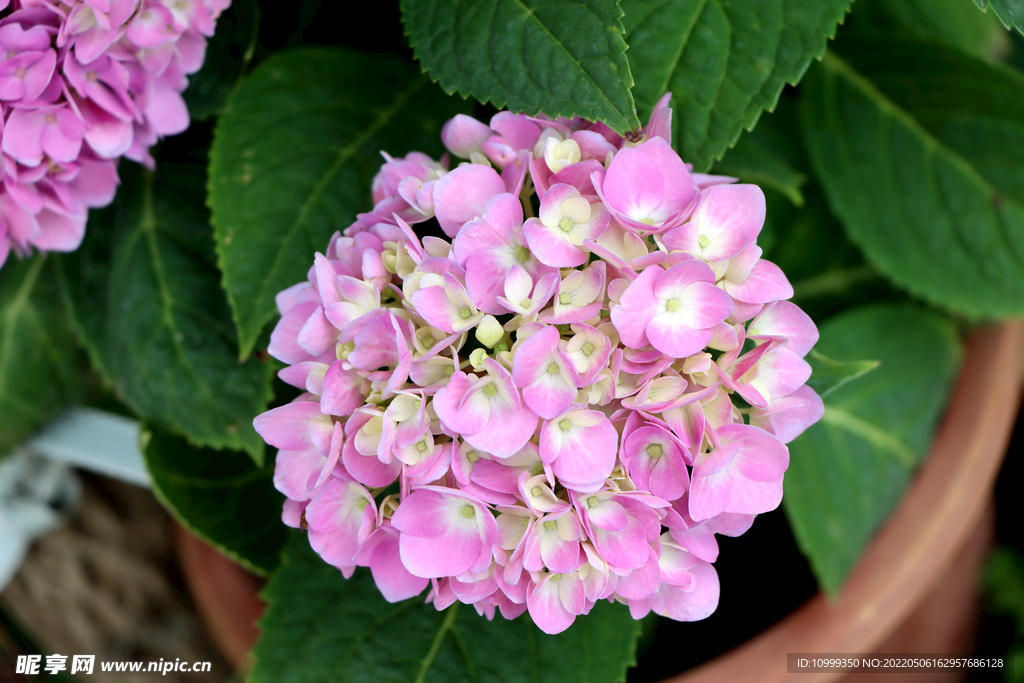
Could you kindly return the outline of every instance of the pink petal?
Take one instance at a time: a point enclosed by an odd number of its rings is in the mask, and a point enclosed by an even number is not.
[[[747,337],[759,340],[778,338],[785,339],[789,350],[801,357],[805,356],[818,341],[818,330],[809,316],[793,303],[786,301],[779,301],[765,307],[748,326]]]
[[[296,401],[258,415],[253,421],[254,428],[269,445],[284,450],[305,450],[314,445],[310,439],[310,422],[323,416],[318,403],[309,401]]]
[[[679,320],[679,316],[671,316],[662,314],[653,318],[647,326],[646,334],[652,345],[661,352],[677,358],[684,358],[700,351],[705,348],[713,335],[712,329],[705,329],[695,330],[688,327]]]
[[[648,266],[625,290],[620,297],[618,305],[611,309],[611,319],[624,344],[633,348],[642,348],[649,343],[645,331],[648,324],[657,312],[657,300],[654,294],[654,284],[665,271],[660,266]]]
[[[475,433],[464,435],[466,441],[479,450],[489,453],[498,458],[509,457],[520,451],[534,434],[538,421],[537,415],[525,404],[519,407],[509,406],[493,412],[487,427]]]
[[[768,261],[758,260],[743,283],[735,283],[729,280],[725,280],[724,287],[729,294],[738,300],[753,304],[759,304],[788,299],[793,296],[793,289],[787,278],[778,266]]]
[[[373,533],[381,539],[375,543],[369,556],[368,563],[376,585],[385,599],[393,604],[419,595],[428,584],[428,579],[414,576],[407,570],[401,560],[398,535],[379,529]]]
[[[544,632],[548,634],[555,634],[560,633],[570,627],[575,619],[575,615],[569,612],[563,604],[559,594],[559,588],[558,583],[564,575],[550,575],[550,578],[534,588],[527,594],[527,604],[531,619]]]
[[[443,176],[434,184],[433,197],[436,217],[445,233],[450,237],[455,237],[466,222],[483,215],[489,201],[497,195],[505,192],[505,185],[498,173],[489,167],[477,164],[469,164],[456,168]]]

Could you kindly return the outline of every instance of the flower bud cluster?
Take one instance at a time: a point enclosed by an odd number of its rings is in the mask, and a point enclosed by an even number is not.
[[[430,588],[426,599],[441,610],[458,599],[490,617],[529,614],[543,631],[557,634],[603,599],[625,602],[637,619],[652,611],[679,620],[703,619],[717,608],[716,534],[739,535],[761,514],[780,505],[789,441],[822,416],[822,400],[805,384],[811,369],[803,359],[818,338],[809,316],[788,301],[792,286],[755,243],[766,213],[760,188],[693,172],[669,145],[670,117],[666,95],[638,143],[629,143],[600,123],[499,113],[487,124],[459,115],[444,127],[442,138],[450,152],[469,161],[454,168],[418,153],[387,159],[373,184],[374,207],[317,255],[306,280],[278,294],[279,319],[268,352],[288,365],[279,377],[305,392],[294,401],[255,418],[255,428],[277,452],[275,483],[286,496],[284,523],[307,529],[312,548],[347,575],[367,565],[386,600],[403,600]],[[425,235],[432,226],[450,239]]]
[[[190,115],[180,94],[188,84],[187,75],[198,71],[204,61],[207,38],[213,35],[216,20],[231,0],[0,0],[0,251],[1,267],[12,249],[22,255],[38,250],[72,251],[82,242],[89,208],[103,206],[112,201],[118,182],[116,162],[121,155],[153,167],[149,149],[160,137],[185,131]]]

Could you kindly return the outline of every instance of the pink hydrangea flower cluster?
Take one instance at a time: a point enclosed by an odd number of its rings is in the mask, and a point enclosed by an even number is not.
[[[458,599],[491,618],[497,610],[508,619],[527,611],[544,632],[559,633],[602,598],[625,602],[637,619],[652,611],[679,620],[700,620],[715,611],[719,596],[716,534],[736,536],[781,502],[789,441],[822,416],[822,400],[805,384],[811,369],[803,359],[818,338],[814,323],[788,299],[793,290],[780,269],[762,258],[756,242],[766,209],[759,187],[693,172],[672,149],[667,95],[638,143],[628,142],[600,123],[499,113],[487,124],[459,115],[445,126],[442,137],[452,154],[470,160],[454,168],[418,153],[387,159],[373,185],[374,207],[317,255],[306,280],[278,294],[279,320],[268,351],[287,365],[279,377],[305,392],[293,402],[256,417],[255,429],[278,450],[275,484],[286,496],[284,523],[306,529],[314,550],[350,577],[356,566],[368,566],[387,601],[403,600],[430,588],[427,599],[441,610]],[[411,225],[433,219],[450,239],[418,235]]]
[[[152,167],[154,161],[147,150],[161,137],[182,132],[189,124],[188,110],[180,94],[188,84],[186,76],[199,70],[205,58],[206,39],[213,35],[216,20],[231,0],[0,0],[0,259],[1,267],[12,249],[23,256],[33,250],[72,251],[82,242],[89,207],[101,207],[112,201],[118,182],[116,162],[122,155]]]

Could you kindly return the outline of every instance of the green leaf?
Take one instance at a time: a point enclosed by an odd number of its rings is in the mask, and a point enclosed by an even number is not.
[[[617,0],[578,0],[572,3],[553,0],[401,0],[403,23],[417,59],[423,67],[448,93],[456,93],[518,112],[570,117],[577,115],[593,121],[601,121],[621,134],[640,127],[630,90],[633,80],[625,54],[627,46],[622,37],[622,11]]]
[[[984,11],[992,9],[1003,25],[1008,29],[1012,27],[1024,34],[1024,0],[975,0],[975,4]]]
[[[784,85],[799,82],[812,58],[820,56],[849,7],[851,0],[760,0],[756,2],[738,2],[734,0],[622,0],[630,66],[636,81],[634,93],[640,113],[646,117],[664,91],[673,92],[673,143],[685,161],[692,163],[697,171],[707,170],[738,138],[743,129],[753,128],[763,110],[773,110]]]
[[[844,361],[835,361],[813,348],[806,358],[812,369],[812,374],[807,384],[823,398],[847,383],[862,376],[878,367],[881,362],[876,360]]]
[[[440,132],[443,121],[456,113],[461,103],[445,96],[411,65],[395,58],[370,56],[343,49],[301,48],[274,55],[252,72],[230,98],[218,122],[210,158],[209,197],[220,268],[238,332],[241,359],[249,356],[266,322],[277,314],[274,298],[278,292],[305,278],[315,252],[325,250],[332,234],[349,226],[358,212],[371,210],[370,182],[382,163],[379,150],[399,156],[415,149],[440,154]]]
[[[269,606],[260,624],[264,634],[254,652],[255,664],[250,680],[254,683],[335,683],[361,681],[380,683],[616,683],[625,680],[626,670],[635,663],[635,651],[641,623],[632,619],[625,605],[602,602],[563,633],[550,637],[537,629],[526,614],[510,622],[497,614],[492,622],[478,616],[472,607],[457,603],[440,613],[420,597],[393,604],[384,601],[367,569],[360,569],[348,580],[311,550],[305,535],[297,532],[286,548],[280,569],[273,575],[262,593]]]
[[[1000,193],[1015,200],[1018,206],[1024,206],[1024,75],[1004,66],[967,56],[957,50],[927,42],[860,40],[853,44],[843,44],[843,57],[877,89],[950,151],[964,160]]]
[[[111,382],[118,396],[141,418],[187,438],[198,446],[244,450],[261,463],[265,445],[252,426],[253,417],[264,410],[270,397],[271,367],[258,359],[239,364],[225,300],[213,262],[212,241],[203,202],[203,179],[200,167],[162,163],[155,174],[130,163],[120,167],[122,183],[113,206],[92,214],[82,249],[61,258],[63,293],[75,317],[78,329],[95,363]]]
[[[816,350],[840,361],[869,357],[880,360],[879,368],[858,380],[836,388],[824,398],[825,416],[790,444],[791,462],[785,478],[784,506],[797,539],[822,587],[834,595],[875,531],[899,501],[914,470],[930,445],[934,428],[945,406],[961,357],[961,346],[951,323],[942,317],[908,306],[875,305],[852,310],[822,324]]]
[[[806,176],[792,167],[787,159],[775,147],[775,142],[759,124],[754,130],[741,136],[734,147],[727,152],[724,158],[713,167],[713,172],[717,174],[736,176],[743,182],[756,184],[773,189],[783,194],[796,206],[803,206],[804,200],[801,188],[807,180]]]
[[[0,417],[0,457],[16,446],[49,418],[65,407],[74,395],[74,372],[72,362],[76,347],[73,331],[60,304],[52,270],[44,256],[21,260],[11,255],[0,270]]]
[[[255,573],[267,575],[277,567],[281,551],[287,539],[287,529],[281,522],[282,496],[273,487],[273,462],[258,468],[246,454],[235,451],[214,451],[191,446],[183,439],[145,424],[142,429],[141,446],[147,469],[152,479],[154,493],[182,525],[217,547],[222,552]]]
[[[1007,34],[993,13],[981,13],[964,0],[867,0],[856,3],[844,30],[839,37],[839,41],[851,34],[863,35],[865,31],[875,35],[903,35],[908,30],[922,37],[937,40],[979,57],[994,58],[1008,46]]]
[[[994,548],[984,570],[983,580],[990,613],[1012,616],[1018,634],[1024,634],[1024,559],[1018,550],[1011,546],[1004,545]]]
[[[183,94],[192,120],[204,120],[219,113],[232,90],[237,86],[253,56],[260,23],[260,10],[256,0],[233,0],[232,5],[217,20],[216,32],[207,45],[206,57],[200,71],[189,77],[189,85]]]
[[[921,45],[914,52],[914,92],[899,95],[917,109],[933,104],[937,109],[918,120],[845,61],[830,52],[803,84],[803,116],[805,136],[811,160],[835,214],[843,221],[848,235],[876,268],[899,286],[927,300],[973,317],[1007,315],[1024,311],[1024,205],[1014,188],[1024,187],[1024,172],[1011,166],[1024,154],[1012,144],[1024,136],[1024,81],[1009,72],[942,47]],[[894,45],[884,55],[902,77],[887,80],[894,88],[910,84],[909,67],[897,64],[903,54]],[[959,96],[960,120],[949,115],[954,93]],[[940,74],[931,64],[956,64],[959,70]],[[984,140],[985,132],[1007,131],[1012,137]],[[924,126],[926,119],[929,127],[948,128],[940,138]],[[970,142],[979,144],[977,166]],[[986,96],[985,88],[999,88]],[[966,130],[963,140],[955,139]]]

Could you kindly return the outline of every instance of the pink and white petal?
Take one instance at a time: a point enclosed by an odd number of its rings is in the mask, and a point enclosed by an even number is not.
[[[820,397],[807,385],[799,388],[782,401],[790,401],[794,403],[793,407],[783,410],[762,415],[757,414],[756,410],[751,412],[750,424],[762,428],[778,437],[784,444],[792,441],[810,426],[819,421],[824,413],[824,406]],[[773,407],[770,403],[769,410]]]
[[[392,526],[405,534],[421,537],[435,538],[452,532],[453,528],[463,526],[460,520],[462,508],[469,503],[465,499],[455,495],[446,495],[431,489],[420,489],[404,498],[392,518]]]
[[[605,500],[592,507],[586,507],[586,515],[589,523],[594,526],[609,531],[620,531],[626,528],[628,524],[628,518],[624,508],[618,503],[613,500]],[[588,502],[585,495],[583,499],[585,506]]]
[[[319,305],[317,301],[306,301],[293,305],[280,319],[272,332],[268,348],[268,353],[275,358],[287,364],[292,364],[315,359],[298,344],[298,337],[306,322],[317,309]]]
[[[502,315],[507,313],[506,309],[496,301],[496,297],[505,295],[505,274],[508,268],[508,254],[498,250],[490,249],[472,254],[466,263],[466,287],[470,297],[475,305],[484,312],[493,315]]]
[[[646,335],[652,346],[659,351],[677,358],[684,358],[704,349],[713,336],[713,329],[705,329],[695,330],[685,325],[681,315],[666,312],[653,317],[646,328]]]
[[[664,272],[659,266],[649,266],[631,283],[626,288],[620,296],[619,305],[611,309],[611,319],[624,344],[633,348],[642,348],[649,343],[645,331],[648,324],[657,312],[657,300],[654,294],[654,284]]]
[[[628,600],[643,600],[653,596],[658,590],[661,584],[661,575],[658,554],[653,547],[649,547],[649,556],[647,562],[642,566],[631,571],[628,575],[620,577],[616,585],[616,594]]]
[[[538,221],[532,223],[528,220],[523,227],[524,234],[531,251],[541,263],[553,267],[565,268],[583,265],[588,259],[588,250],[574,244],[567,233],[558,228],[551,229],[544,226]]]
[[[275,462],[275,470],[273,479],[275,488],[289,498],[298,501],[308,500],[310,495],[309,490],[316,476],[322,469],[327,459],[315,447],[304,450],[279,450]]]
[[[710,243],[701,250],[701,256],[707,261],[716,261],[726,259],[736,255],[758,236],[765,219],[765,197],[758,185],[748,184],[731,185],[716,185],[706,189],[690,221],[698,225],[698,234],[706,237]]]
[[[683,261],[665,270],[658,278],[653,288],[654,294],[661,299],[679,298],[690,285],[698,282],[714,284],[715,276],[711,268],[701,261],[687,256]]]
[[[506,189],[505,184],[500,175],[487,165],[469,164],[454,169],[440,178],[435,184],[433,190],[433,200],[436,218],[447,236],[455,237],[463,225],[474,218],[484,215],[489,201],[497,195],[505,193]]]
[[[343,446],[341,459],[346,471],[357,481],[365,486],[375,488],[389,485],[396,481],[401,471],[401,462],[393,458],[390,463],[385,464],[375,455],[363,455],[356,450],[353,438],[348,438]]]
[[[680,453],[670,451],[655,460],[649,476],[650,485],[649,489],[654,495],[669,501],[677,499],[685,493],[689,485],[689,476]]]
[[[511,406],[492,412],[492,418],[484,430],[463,436],[466,441],[479,450],[489,453],[498,458],[510,457],[522,449],[533,435],[537,427],[538,417],[528,406],[523,405],[519,407]]]
[[[805,312],[793,303],[786,301],[777,301],[763,309],[748,327],[747,336],[754,339],[763,340],[774,338],[782,338],[788,341],[786,348],[801,357],[805,356],[817,342],[819,335],[815,324]]]
[[[527,406],[541,418],[548,419],[556,417],[568,408],[576,398],[577,392],[576,382],[566,377],[565,373],[553,374],[544,371],[536,381],[522,389],[522,396]]]
[[[730,513],[724,513],[705,521],[706,526],[715,533],[731,537],[739,537],[748,531],[751,527],[757,515],[750,514]]]
[[[696,329],[709,329],[724,321],[733,312],[733,302],[729,295],[714,285],[703,282],[696,282],[686,287],[682,292],[678,300],[683,322],[689,327]]]
[[[647,540],[647,534],[646,529],[642,523],[633,517],[627,515],[627,525],[625,529],[620,531],[608,531],[604,529],[594,528],[591,540],[602,557],[611,565],[621,570],[629,570],[638,568],[644,565],[648,558],[650,545]]]
[[[621,213],[636,220],[647,218],[661,202],[666,188],[667,181],[662,170],[654,159],[635,148],[624,148],[616,154],[599,188],[610,210]]]
[[[325,414],[337,416],[348,416],[364,404],[364,399],[361,391],[364,379],[355,371],[343,369],[341,361],[336,361],[327,370],[323,379],[323,387],[320,404],[321,409]]]
[[[474,426],[464,423],[459,411],[459,407],[462,401],[474,384],[464,372],[457,371],[451,377],[447,385],[438,390],[432,400],[433,407],[441,422],[454,432],[462,433],[467,431],[466,427]]]
[[[774,301],[790,299],[793,295],[792,285],[778,266],[766,260],[758,260],[745,280],[739,284],[726,279],[723,284],[725,290],[735,299],[752,304],[762,304]]]
[[[453,333],[453,325],[459,317],[459,311],[449,299],[444,287],[440,286],[431,286],[416,290],[410,297],[411,302],[419,315],[431,325],[447,333]]]
[[[568,430],[562,430],[559,419],[549,421],[543,426],[541,440],[545,439],[544,431],[560,433],[560,448],[552,466],[553,473],[566,487],[585,492],[596,490],[610,474],[615,465],[618,435],[612,423],[602,414],[596,411],[576,411],[589,413],[595,416],[595,423],[585,426],[574,426]]]
[[[479,556],[482,542],[475,530],[463,529],[458,533],[450,533],[441,537],[429,538],[413,536],[406,533],[401,534],[399,546],[401,561],[408,571],[415,576],[425,578],[441,578],[463,573],[475,565]]]
[[[670,531],[672,537],[682,548],[701,560],[708,562],[713,562],[718,558],[719,548],[714,532],[705,524],[697,524],[688,529],[674,529]],[[663,557],[665,552],[663,547]]]
[[[546,579],[542,579],[540,584],[536,585],[527,595],[527,606],[532,620],[542,631],[550,635],[561,633],[571,626],[575,619],[575,615],[569,612],[563,604],[559,594],[558,580],[551,580],[555,575],[549,575]]]
[[[654,600],[653,609],[657,614],[679,621],[696,621],[708,618],[717,608],[720,595],[720,585],[717,573],[711,564],[702,562],[689,570],[693,577],[692,587],[683,588],[667,584],[663,584]]]
[[[575,571],[579,563],[580,553],[580,545],[577,540],[567,541],[561,539],[554,533],[545,533],[541,535],[540,546],[540,555],[544,565],[551,571],[557,573],[566,573]]]
[[[318,402],[310,401],[296,401],[258,415],[253,421],[254,428],[269,445],[284,450],[306,450],[314,445],[310,438],[310,422],[323,416]]]
[[[369,565],[376,585],[385,599],[393,604],[419,595],[429,583],[428,579],[414,576],[405,567],[401,560],[400,551],[400,539],[398,535],[379,530],[374,534],[382,534],[383,538],[375,546],[369,559]]]
[[[780,398],[790,395],[806,382],[811,374],[811,366],[802,358],[785,347],[773,349],[762,357],[758,364],[759,370],[757,379],[767,390],[771,398]]]
[[[521,388],[530,386],[545,374],[552,360],[552,355],[557,353],[560,337],[558,330],[552,326],[543,326],[543,328],[533,334],[519,345],[515,352],[511,377],[515,385]],[[509,279],[514,274],[510,270]]]

